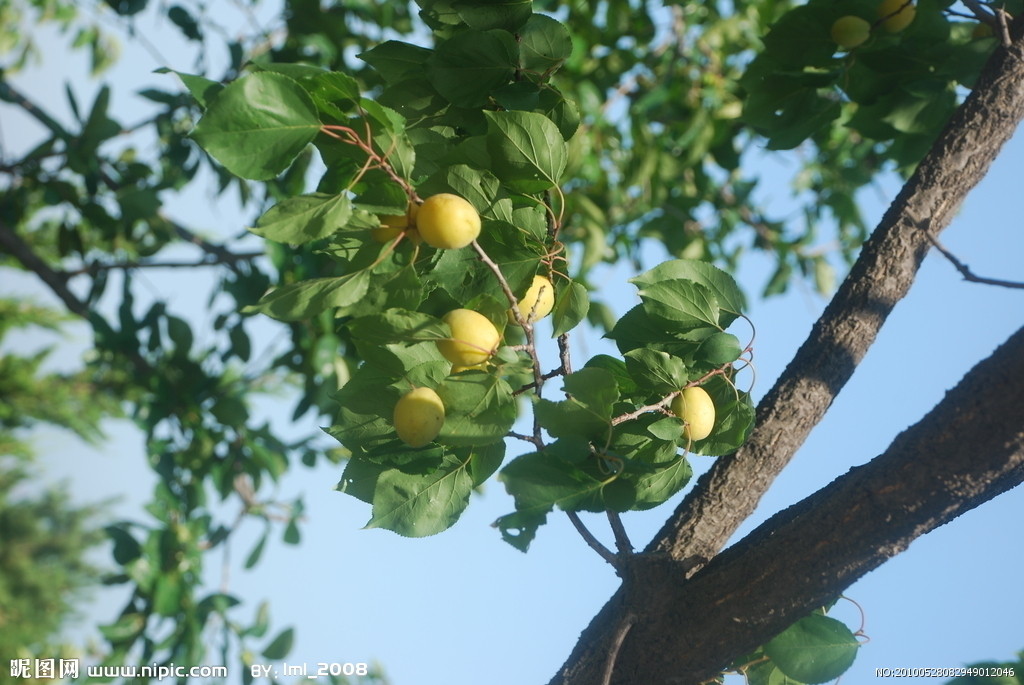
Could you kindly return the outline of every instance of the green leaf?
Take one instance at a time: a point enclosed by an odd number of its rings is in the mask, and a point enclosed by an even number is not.
[[[353,319],[348,323],[348,328],[354,337],[376,345],[399,342],[432,341],[449,337],[451,333],[450,329],[440,320],[432,316],[418,312],[397,308],[392,308],[378,314],[364,316]]]
[[[250,231],[265,238],[279,242],[297,245],[327,237],[344,226],[351,215],[352,208],[349,196],[315,193],[286,199],[280,202],[262,215]]]
[[[618,399],[618,388],[614,376],[604,368],[586,367],[564,378],[564,390],[571,398],[558,402],[542,399],[535,406],[536,416],[541,425],[553,436],[558,438],[581,437],[588,439],[603,440],[609,432],[613,405]]]
[[[694,281],[681,279],[658,281],[652,285],[641,288],[639,292],[645,310],[650,316],[669,329],[683,331],[709,326],[713,327],[718,325],[719,315],[719,307],[714,295],[708,288]]]
[[[516,458],[499,473],[499,480],[505,484],[506,490],[515,498],[516,512],[500,517],[495,523],[505,540],[522,551],[526,551],[538,527],[546,521],[546,515],[556,506],[564,510],[573,510],[577,504],[598,493],[604,485],[604,481],[596,479],[575,466],[549,454],[541,453],[531,453]]]
[[[552,337],[557,337],[575,328],[587,315],[590,305],[588,291],[584,285],[576,281],[571,281],[565,286],[559,278],[555,304],[552,312],[553,326]]]
[[[427,73],[429,81],[442,96],[457,107],[476,108],[485,105],[491,92],[509,81],[513,76],[518,60],[518,48],[511,34],[502,30],[486,31],[469,30],[455,35],[438,47],[427,62]]]
[[[568,157],[566,144],[556,124],[544,115],[532,112],[514,111],[489,112],[485,113],[488,122],[487,147],[492,159],[492,170],[500,180],[519,192],[532,193],[544,191],[558,184],[566,166]]]
[[[153,595],[153,610],[157,615],[167,617],[176,616],[181,610],[181,601],[183,592],[181,575],[174,572],[163,572],[156,577]]]
[[[666,261],[629,281],[639,288],[647,287],[664,280],[679,279],[691,280],[704,286],[712,292],[721,310],[718,326],[725,329],[738,317],[745,307],[744,295],[734,279],[726,272],[706,262],[695,260],[677,259]]]
[[[264,532],[259,540],[250,552],[244,563],[244,568],[249,569],[255,566],[258,562],[265,548],[269,533],[269,528]]]
[[[359,59],[366,62],[379,72],[387,83],[398,83],[404,80],[416,77],[422,78],[424,71],[424,65],[432,54],[431,50],[400,41],[388,40],[358,55]]]
[[[744,349],[736,336],[723,332],[717,332],[704,340],[700,345],[696,353],[697,358],[714,366],[719,366],[733,362],[739,357]]]
[[[313,279],[284,286],[268,292],[256,305],[245,307],[242,311],[246,313],[260,312],[282,321],[293,321],[309,319],[330,308],[347,306],[354,303],[364,296],[369,286],[370,276],[368,271],[362,270],[352,274],[336,277]]]
[[[471,28],[479,30],[499,29],[514,32],[522,26],[532,15],[532,0],[461,0],[453,5],[459,15]]]
[[[119,564],[123,566],[140,557],[142,552],[141,546],[138,542],[128,531],[126,524],[107,525],[104,530],[114,543],[113,554],[114,560]]]
[[[639,475],[636,479],[636,499],[632,507],[637,510],[646,510],[663,504],[685,486],[692,477],[692,468],[689,462],[684,456],[680,455],[675,460],[652,473]]]
[[[562,23],[546,15],[534,14],[519,33],[520,47],[520,64],[523,69],[544,73],[548,73],[556,68],[572,54],[572,40],[568,30]]]
[[[444,457],[440,466],[425,473],[406,473],[397,469],[385,469],[379,475],[374,486],[372,517],[365,528],[385,528],[407,537],[423,537],[442,532],[453,525],[467,506],[474,483],[467,469],[469,457],[462,459],[450,454]]]
[[[437,441],[442,444],[457,446],[487,445],[499,442],[511,428],[517,416],[517,405],[510,386],[499,376],[483,371],[470,371],[448,377],[437,389],[445,408],[445,421]]]
[[[859,642],[846,625],[830,617],[820,614],[812,614],[798,621],[764,645],[764,652],[784,674],[803,683],[813,685],[834,680],[848,670],[857,655]]]
[[[625,396],[632,395],[638,391],[638,387],[628,372],[624,361],[608,355],[600,354],[593,357],[587,361],[584,368],[601,368],[611,373],[615,379],[620,395]]]
[[[172,73],[178,76],[202,109],[206,109],[211,101],[223,90],[224,85],[217,81],[211,80],[201,76],[188,74],[165,68],[158,68],[155,73]]]
[[[113,644],[125,643],[133,641],[135,637],[141,633],[145,627],[146,623],[146,617],[140,613],[130,613],[122,616],[115,622],[111,624],[100,626],[99,630],[104,637]]]
[[[315,137],[321,126],[317,109],[308,93],[293,79],[273,72],[257,72],[241,78],[226,86],[209,105],[205,114],[191,134],[203,148],[234,175],[254,180],[268,180],[283,172],[295,158]]]
[[[684,387],[689,380],[686,366],[682,360],[663,351],[640,348],[625,353],[625,364],[630,376],[635,382],[637,386],[649,391],[653,394],[665,395],[679,390]]]
[[[283,540],[286,544],[295,545],[299,544],[301,539],[301,534],[296,521],[294,520],[290,520],[287,525],[283,534]]]
[[[277,635],[263,651],[261,655],[267,659],[278,660],[285,658],[291,650],[294,642],[294,628],[287,628]]]

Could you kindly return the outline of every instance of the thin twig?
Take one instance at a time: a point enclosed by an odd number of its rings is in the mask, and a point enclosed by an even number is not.
[[[961,274],[965,280],[972,282],[1016,289],[1024,289],[1024,283],[984,277],[978,276],[973,273],[966,264],[960,261],[957,257],[941,244],[937,238],[930,233],[926,232],[928,238],[932,244]]]
[[[67,278],[85,274],[94,274],[102,271],[162,268],[190,268],[216,266],[234,262],[254,259],[265,256],[265,252],[251,252],[249,253],[228,253],[230,259],[203,260],[195,262],[157,261],[137,261],[113,263],[95,263],[76,269],[56,272]]]
[[[610,510],[607,510],[606,514],[613,532],[615,540],[617,552],[621,555],[630,555],[634,553],[634,548],[629,538],[618,512]]]
[[[616,556],[598,540],[593,535],[586,527],[581,520],[576,512],[570,511],[566,511],[567,516],[586,543],[606,561],[614,567],[617,563]]]
[[[538,443],[535,437],[533,436],[523,434],[512,431],[509,431],[506,435],[513,438],[528,442],[532,444],[539,449],[542,449],[544,446],[542,442]]]
[[[534,333],[534,326],[524,318],[519,308],[519,304],[502,270],[494,260],[488,256],[478,242],[472,241],[473,248],[480,259],[494,274],[512,309],[512,313],[526,335],[526,344],[530,361],[534,367],[534,386],[537,390],[537,396],[541,397],[541,390],[544,386],[544,376],[541,372],[541,359],[537,355],[537,345]],[[541,424],[535,412],[534,417],[534,434],[537,444],[544,444],[541,435]]]

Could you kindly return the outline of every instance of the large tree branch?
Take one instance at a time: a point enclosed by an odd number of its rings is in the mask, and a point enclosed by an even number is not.
[[[864,466],[857,467],[801,502],[774,516],[687,581],[682,562],[655,560],[637,577],[644,582],[626,585],[626,604],[639,619],[632,627],[620,651],[613,683],[696,684],[718,674],[726,663],[764,643],[798,619],[833,599],[863,575],[904,550],[913,540],[1024,481],[1024,426],[1019,409],[1024,406],[1024,327],[971,371],[923,419],[897,436],[885,452]]]
[[[748,443],[730,457],[718,460],[657,535],[648,549],[671,553],[676,559],[710,559],[719,551],[742,521],[752,513],[761,497],[823,416],[861,361],[896,303],[906,295],[931,244],[931,239],[947,226],[970,190],[983,178],[989,167],[1024,115],[1024,41],[1019,38],[1009,49],[998,49],[980,76],[975,89],[956,113],[891,205],[848,276],[781,377],[759,405],[755,428]]]
[[[68,276],[54,270],[41,258],[34,251],[15,231],[0,219],[0,246],[18,261],[27,269],[33,272],[46,284],[71,312],[83,318],[89,319],[89,307],[69,289],[67,284]]]
[[[715,462],[648,546],[646,551],[664,554],[683,564],[686,573],[692,575],[718,553],[741,522],[751,514],[775,477],[787,464],[851,376],[897,302],[907,293],[934,236],[947,226],[967,194],[983,176],[1024,115],[1024,42],[1018,21],[1012,45],[997,50],[983,70],[972,93],[959,108],[863,247],[859,260],[785,371],[757,408],[756,425],[747,443],[736,453]],[[621,589],[594,619],[552,684],[574,685],[594,682],[604,656],[630,610]]]

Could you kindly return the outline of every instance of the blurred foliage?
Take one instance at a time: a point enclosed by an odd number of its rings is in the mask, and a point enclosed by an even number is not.
[[[0,460],[0,527],[3,543],[0,547],[0,648],[8,659],[20,655],[29,656],[55,647],[54,642],[63,623],[74,615],[86,589],[95,586],[100,573],[86,558],[88,551],[104,540],[96,519],[102,510],[99,506],[77,507],[69,505],[66,486],[56,487],[44,492],[32,492],[28,486],[35,480],[22,459],[3,456]]]

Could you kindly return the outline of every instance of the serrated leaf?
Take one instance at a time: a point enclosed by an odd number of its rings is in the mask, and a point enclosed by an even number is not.
[[[692,477],[692,468],[688,460],[680,455],[676,460],[653,473],[638,475],[635,480],[636,486],[636,498],[632,508],[638,510],[644,510],[658,506],[668,500],[686,485]]]
[[[358,57],[372,66],[389,83],[398,83],[409,78],[422,77],[424,70],[424,65],[432,54],[431,50],[400,41],[388,40],[358,55]]]
[[[314,138],[321,127],[317,109],[308,93],[293,79],[273,72],[257,72],[241,78],[226,86],[211,102],[192,134],[196,141],[231,173],[251,180],[268,180],[283,172]]]
[[[571,511],[577,503],[594,495],[604,486],[604,482],[596,479],[570,464],[549,454],[531,453],[516,458],[499,473],[499,480],[505,484],[506,490],[515,498],[516,512],[499,518],[494,524],[501,530],[503,539],[525,552],[535,534],[536,529],[546,521],[546,515],[555,507]]]
[[[365,295],[370,281],[369,271],[362,270],[345,276],[306,280],[278,288],[264,295],[256,305],[245,307],[243,313],[261,312],[281,321],[292,321],[310,319],[330,308],[347,306],[353,304]]]
[[[469,458],[460,459],[452,455],[446,455],[440,465],[428,473],[406,473],[396,469],[384,469],[376,479],[373,497],[373,511],[371,520],[366,524],[366,528],[382,527],[407,537],[424,537],[444,531],[455,523],[468,504],[473,485],[473,480],[467,470]]]
[[[376,345],[398,342],[433,341],[450,336],[451,332],[447,325],[435,317],[418,312],[397,308],[392,308],[380,313],[356,318],[349,322],[348,327],[354,337]]]
[[[719,319],[719,309],[717,301],[710,289],[694,281],[681,279],[673,279],[660,281],[640,289],[639,293],[645,310],[650,316],[669,329],[683,331],[708,326],[717,327]]]
[[[566,166],[568,157],[566,144],[556,124],[544,115],[532,112],[514,111],[487,112],[485,114],[488,124],[487,145],[492,161],[492,170],[501,181],[520,192],[532,193],[544,191],[558,184]]]
[[[706,262],[695,260],[678,259],[666,261],[629,281],[639,288],[647,287],[661,281],[675,279],[691,280],[704,286],[712,292],[721,310],[718,326],[725,329],[734,321],[745,308],[745,299],[742,291],[734,279],[726,272]]]
[[[784,674],[803,683],[813,685],[834,680],[848,670],[856,657],[860,643],[846,625],[836,619],[820,614],[812,614],[798,621],[764,645],[764,652]]]
[[[457,446],[489,445],[500,441],[511,428],[517,416],[517,405],[510,386],[501,378],[496,375],[482,371],[471,371],[448,377],[437,389],[445,408],[445,422],[437,439],[438,443]]]
[[[463,21],[472,28],[480,30],[501,29],[511,32],[516,32],[531,17],[532,9],[532,0],[461,0],[452,5]]]
[[[630,376],[638,386],[655,394],[665,395],[683,388],[689,380],[686,367],[682,360],[663,351],[639,348],[625,353],[625,364]]]
[[[555,305],[552,311],[553,329],[552,337],[557,337],[570,331],[586,318],[590,305],[589,295],[587,290],[581,283],[571,280],[567,286],[562,286],[560,282],[557,291]]]
[[[224,85],[220,82],[211,80],[201,76],[189,74],[165,68],[156,69],[156,73],[173,73],[179,77],[201,108],[206,109],[211,101],[224,89]]]
[[[553,436],[559,438],[579,437],[598,440],[606,437],[611,426],[611,414],[613,405],[618,399],[618,389],[614,376],[604,368],[587,367],[565,377],[564,388],[570,398],[559,402],[542,399],[535,404],[535,412],[538,422]]]
[[[564,24],[546,15],[534,14],[519,33],[520,45],[520,62],[523,69],[544,73],[550,72],[570,56],[572,51],[572,40],[568,30]]]
[[[437,47],[427,62],[427,73],[429,81],[442,96],[457,107],[476,108],[484,105],[492,91],[508,82],[513,76],[518,60],[518,48],[511,34],[502,30],[488,31],[469,30],[457,34]]]
[[[248,230],[265,238],[292,245],[297,245],[327,237],[344,226],[351,215],[352,208],[350,199],[345,195],[335,195],[319,193],[285,199],[271,208],[258,219],[256,226]]]

